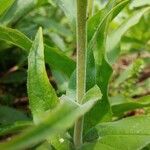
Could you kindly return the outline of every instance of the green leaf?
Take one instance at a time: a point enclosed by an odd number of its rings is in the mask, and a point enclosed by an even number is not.
[[[107,39],[107,43],[106,46],[107,44],[106,50],[107,48],[107,55],[109,62],[109,63],[113,64],[115,62],[119,55],[121,50],[120,49],[120,42],[122,37],[127,31],[128,30],[139,22],[141,18],[146,12],[150,11],[150,7],[146,8],[137,12],[130,17],[121,24],[117,29],[110,33]]]
[[[59,105],[56,108],[41,115],[41,121],[38,125],[34,125],[31,127],[25,130],[20,136],[16,136],[15,138],[10,141],[6,142],[0,144],[0,149],[14,150],[24,149],[32,146],[46,139],[47,138],[63,133],[64,131],[72,126],[76,120],[78,118],[84,115],[94,105],[96,101],[89,101],[86,103],[82,105],[78,105],[78,104],[71,101],[61,101],[63,102]]]
[[[45,66],[44,55],[44,49],[43,40],[42,29],[40,28],[36,36],[28,57],[28,84],[27,82],[29,100],[30,104],[30,108],[32,112],[34,120],[36,123],[38,120],[38,115],[50,109],[52,109],[57,105],[59,101],[54,89],[53,88],[48,79]]]
[[[150,150],[150,144],[148,145],[141,150]]]
[[[6,106],[4,106],[0,105],[0,124],[4,125],[9,124],[11,124],[17,121],[28,120],[29,119],[26,114],[20,111],[10,107]]]
[[[103,96],[102,95],[102,100],[97,102],[97,103],[90,111],[90,112],[86,114],[91,117],[86,117],[85,115],[85,127],[86,125],[85,132],[93,126],[94,126],[100,122],[108,121],[111,120],[111,116],[112,114],[108,98],[108,85],[110,77],[112,73],[112,69],[108,62],[107,63],[106,50],[106,43],[107,31],[110,23],[113,17],[114,17],[120,12],[118,11],[122,9],[127,5],[128,1],[124,0],[126,1],[124,1],[120,3],[115,6],[114,7],[115,3],[114,1],[110,1],[113,3],[109,3],[109,4],[104,12],[107,12],[106,16],[105,14],[104,16],[98,25],[96,30],[93,36],[88,45],[88,50],[90,54],[92,49],[95,54],[95,81],[97,85],[98,85],[102,92]],[[86,71],[91,75],[92,70]],[[95,115],[95,114],[99,114],[100,115]],[[89,62],[89,60],[86,61]]]
[[[71,59],[66,56],[59,50],[55,48],[45,45],[44,47],[45,49],[44,53],[45,55],[45,59],[46,63],[47,63],[51,66],[59,70],[63,73],[69,77],[71,77],[70,76],[75,68],[75,62]],[[7,27],[1,26],[0,27],[0,39],[5,41],[8,42],[12,43],[12,44],[17,46],[24,50],[27,54],[28,53],[32,45],[32,41],[22,33],[17,30],[12,29]]]
[[[63,39],[64,38],[61,38],[58,34],[54,33],[47,33],[47,34],[51,39],[55,45],[57,45],[58,48],[63,51],[67,51],[67,48]]]
[[[100,104],[98,103],[102,104],[101,103],[102,94],[100,89],[96,84],[95,86],[86,92],[85,96],[84,96],[82,101],[85,102],[91,100],[101,100],[99,101],[98,101],[96,105]],[[85,132],[94,125],[93,122],[96,123],[94,122],[95,118],[99,117],[100,115],[95,115],[94,117],[94,113],[96,114],[97,114],[98,111],[97,109],[97,112],[94,112],[96,110],[94,109],[93,108],[97,108],[95,107],[99,108],[99,106],[95,106],[92,108],[94,111],[91,112],[90,110],[85,116],[84,131]]]
[[[123,97],[124,96],[116,96],[112,98],[110,98],[111,107],[114,115],[115,116],[121,115],[126,112],[132,110],[140,108],[149,107],[150,107],[150,96],[148,95],[149,96],[144,96],[140,98],[136,99]]]
[[[100,100],[102,96],[102,94],[100,89],[96,84],[94,87],[87,91],[82,100],[83,104],[84,103],[88,101],[93,100],[93,101],[96,100]]]
[[[51,148],[53,147],[47,142],[45,142],[40,145],[36,147],[36,150],[53,150],[55,148]]]
[[[8,134],[18,133],[19,132],[32,125],[33,125],[32,122],[28,121],[19,121],[15,122],[12,124],[1,126],[0,127],[0,136],[4,136]]]
[[[15,45],[19,47],[25,51],[26,52],[28,52],[30,50],[32,43],[32,41],[22,33],[17,30],[9,28],[4,26],[0,26],[0,39]]]
[[[48,3],[48,1],[46,0],[35,0],[37,1],[33,0],[8,0],[10,1],[6,0],[0,0],[7,4],[9,2],[15,1],[8,11],[0,18],[0,23],[6,25],[13,25],[15,24],[26,15],[31,11],[32,11],[38,7]]]
[[[102,95],[100,88],[96,85],[94,86],[86,92],[82,99],[82,103],[84,103],[88,101],[95,101],[96,100],[97,101],[101,99]],[[68,99],[66,100],[71,100],[75,101],[75,95],[71,97],[67,95],[62,95],[62,97],[59,97],[63,100]]]
[[[91,41],[94,41],[96,33],[97,35],[98,29],[99,28],[101,28],[101,25],[103,21],[107,19],[108,16],[107,16],[111,10],[113,6],[114,4],[115,6],[116,0],[110,0],[104,9],[101,10],[88,20],[88,42],[87,59],[87,68],[86,66],[87,70],[86,69],[87,73],[87,78],[86,76],[87,80],[86,84],[87,86],[87,90],[88,90],[97,83],[95,82],[96,78],[95,75],[96,73],[95,62],[94,58],[93,49],[95,49],[95,47],[93,48],[91,43],[93,42]],[[119,7],[118,10],[116,10],[116,12],[118,11],[119,13],[120,8],[121,10],[123,6],[121,7]]]
[[[106,6],[105,8],[101,10],[91,18],[88,22],[88,40],[90,45],[88,46],[91,47],[92,47],[95,42],[96,38],[100,33],[101,27],[103,22],[106,21],[107,18],[111,16],[110,21],[116,17],[121,11],[129,2],[129,0],[124,0],[119,3],[116,6],[115,3],[116,5],[116,0],[111,0]]]
[[[11,8],[11,6],[14,2],[16,0],[0,0],[0,17],[10,6]]]
[[[35,4],[34,6],[35,2],[32,0],[25,0],[27,1],[19,0],[15,0],[14,4],[10,8],[1,18],[0,20],[1,24],[5,24],[5,25],[9,24],[10,25],[15,23],[23,16],[27,13],[34,8]]]
[[[51,0],[58,5],[63,11],[67,17],[74,27],[75,27],[76,15],[76,1],[74,0]]]
[[[127,5],[128,1],[125,0],[117,5],[113,8],[112,3],[111,3],[106,7],[107,11],[103,11],[107,14],[102,14],[103,18],[99,17],[101,16],[101,13],[97,14],[100,15],[100,16],[93,16],[94,19],[91,18],[91,23],[89,23],[88,27],[89,29],[91,24],[92,25],[92,22],[98,27],[95,31],[94,26],[90,27],[94,28],[89,30],[94,34],[90,39],[90,35],[88,35],[89,37],[89,41],[87,55],[87,67],[86,73],[87,71],[86,87],[87,85],[86,90],[88,90],[94,86],[96,83],[101,90],[103,95],[103,96],[101,101],[98,101],[96,105],[92,108],[90,112],[85,115],[85,122],[84,124],[86,128],[84,128],[85,132],[89,129],[94,126],[98,123],[102,121],[107,121],[111,119],[111,112],[110,105],[109,103],[107,94],[108,90],[108,85],[109,79],[112,73],[112,69],[109,64],[108,64],[104,55],[105,55],[105,38],[104,32],[105,30],[107,20],[113,13],[113,17],[114,17],[120,12],[118,11],[122,9]],[[69,94],[69,97],[74,97],[75,95],[76,80],[75,79],[75,71],[70,79],[69,88],[67,91],[68,96]],[[98,57],[96,61],[94,58],[93,53],[94,52],[96,43],[97,43],[96,39],[99,39],[101,43],[98,42],[100,46],[101,44],[103,47],[95,49],[100,52],[101,53]],[[100,22],[97,22],[96,18],[102,18],[101,19]],[[100,62],[100,60],[102,60],[102,64],[98,64],[98,58]],[[95,114],[99,114],[100,115],[95,115]],[[110,20],[112,19],[111,17]]]
[[[57,93],[60,94],[65,92],[67,88],[68,84],[68,78],[64,75],[62,75],[59,71],[55,69],[56,70],[52,70],[52,75],[54,79],[57,86]]]
[[[150,121],[150,117],[148,116],[139,116],[137,117],[131,117],[114,122],[110,123],[103,123],[97,126],[90,132],[88,136],[91,138],[92,132],[97,132],[97,136],[99,136],[99,140],[95,142],[86,144],[80,149],[85,150],[121,150],[138,150],[143,148],[150,143],[150,124],[149,126]]]
[[[116,0],[109,0],[109,1],[105,7],[101,10],[100,10],[93,16],[87,21],[88,25],[88,42],[90,42],[90,41],[94,35],[95,34],[96,34],[98,28],[101,23],[106,16],[107,16],[108,12],[110,12],[112,8],[116,3]],[[121,11],[122,8],[119,8],[121,9],[117,11]]]
[[[149,6],[150,5],[150,1],[148,0],[133,0],[131,4],[130,3],[130,8],[135,8],[145,6]]]

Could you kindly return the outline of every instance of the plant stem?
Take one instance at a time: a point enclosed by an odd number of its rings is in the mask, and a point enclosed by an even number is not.
[[[90,18],[93,14],[94,1],[95,0],[88,0],[88,18]]]
[[[82,103],[82,99],[85,93],[86,89],[86,58],[87,40],[87,4],[87,0],[77,0],[77,23],[76,27],[77,31],[76,30],[77,44],[77,75],[76,73],[77,78],[76,82],[77,86],[76,88],[77,88],[76,98],[77,102],[81,104]],[[76,121],[74,131],[74,143],[76,148],[81,146],[82,142],[82,138],[83,124],[83,116]]]

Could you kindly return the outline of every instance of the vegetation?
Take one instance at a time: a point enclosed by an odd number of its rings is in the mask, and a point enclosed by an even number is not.
[[[150,0],[44,0],[0,0],[0,101],[0,150],[22,150],[26,149],[37,150],[135,150],[150,150],[150,44]]]

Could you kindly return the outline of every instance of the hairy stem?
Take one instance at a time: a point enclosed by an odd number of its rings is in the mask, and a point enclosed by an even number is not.
[[[77,87],[76,99],[78,103],[82,103],[82,97],[84,96],[86,89],[86,58],[87,40],[87,4],[87,0],[77,0],[77,22],[76,26],[77,32],[76,30],[77,44],[77,75],[76,73],[77,78],[76,81],[77,85],[76,89]],[[83,116],[76,121],[74,131],[74,141],[75,147],[80,147],[82,143],[82,139],[83,123]]]

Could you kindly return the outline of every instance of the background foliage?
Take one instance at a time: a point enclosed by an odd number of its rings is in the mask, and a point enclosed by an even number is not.
[[[93,17],[87,19],[88,29],[87,72],[87,84],[86,88],[87,92],[83,98],[84,104],[80,105],[75,102],[75,93],[76,89],[75,85],[76,51],[76,4],[74,0],[0,0],[0,138],[2,142],[0,149],[8,150],[11,149],[22,149],[27,147],[38,150],[56,149],[60,150],[73,149],[72,134],[72,128],[74,123],[77,118],[85,114],[84,129],[84,145],[80,149],[98,149],[100,146],[102,150],[117,150],[121,149],[136,150],[141,149],[148,150],[150,141],[150,129],[149,125],[150,121],[150,28],[150,4],[149,0],[135,0],[131,1],[125,0],[122,1],[118,0],[95,0]]]

